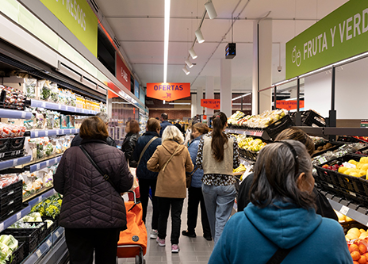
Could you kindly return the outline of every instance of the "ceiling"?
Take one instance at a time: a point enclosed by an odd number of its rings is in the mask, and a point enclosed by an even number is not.
[[[228,42],[237,42],[237,55],[232,61],[232,91],[250,91],[252,83],[253,47],[253,23],[271,11],[268,17],[273,20],[273,36],[272,81],[276,82],[285,79],[285,43],[349,0],[216,0],[212,0],[218,15],[216,19],[210,20],[207,15],[201,30],[206,41],[201,44],[195,43],[194,49],[199,57],[195,60],[190,60],[197,65],[190,69],[190,74],[186,76],[182,70],[190,48],[194,40],[194,32],[198,27],[205,9],[204,5],[207,0],[171,0],[168,69],[167,82],[190,82],[193,92],[199,87],[205,87],[206,76],[215,76],[215,90],[219,90],[220,82],[220,60],[224,58],[224,50]],[[144,86],[148,82],[163,82],[164,23],[164,0],[136,0],[132,1],[110,0],[95,0],[106,20],[111,27],[121,45],[133,70]],[[239,16],[234,25],[232,34],[231,28],[232,14],[234,18]],[[282,71],[278,72],[280,49],[281,44],[281,59]]]

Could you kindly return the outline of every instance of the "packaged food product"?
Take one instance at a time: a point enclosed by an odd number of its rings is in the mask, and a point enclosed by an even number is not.
[[[60,102],[59,101],[59,91],[56,83],[52,83],[51,85],[50,83],[50,96],[49,101],[53,102],[54,103]]]
[[[11,124],[0,123],[0,138],[8,138],[23,137],[26,130],[26,128],[25,126],[9,125]]]
[[[25,95],[26,97],[31,99],[32,98],[36,98],[36,93],[37,79],[31,78],[25,78],[24,80],[25,84],[26,92],[25,90]]]
[[[51,95],[51,88],[50,86],[51,82],[47,80],[42,80],[38,82],[39,86],[39,95],[41,100],[43,100],[48,101]]]

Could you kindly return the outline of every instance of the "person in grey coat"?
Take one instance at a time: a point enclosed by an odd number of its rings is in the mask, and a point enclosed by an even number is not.
[[[204,237],[206,240],[211,241],[212,239],[210,227],[208,220],[205,204],[202,192],[202,185],[203,169],[198,169],[195,165],[193,176],[192,174],[191,184],[188,190],[189,195],[188,202],[187,230],[182,231],[182,235],[190,237],[196,237],[195,228],[196,228],[198,212],[198,206],[200,203],[201,209],[201,218]],[[202,123],[196,123],[192,128],[191,136],[193,139],[188,148],[193,164],[195,164],[199,143],[203,135],[208,133],[209,129],[207,125]]]

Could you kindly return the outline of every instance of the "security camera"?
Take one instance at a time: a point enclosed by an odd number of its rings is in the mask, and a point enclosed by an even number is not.
[[[281,72],[282,70],[282,66],[278,66],[277,68],[278,72]]]

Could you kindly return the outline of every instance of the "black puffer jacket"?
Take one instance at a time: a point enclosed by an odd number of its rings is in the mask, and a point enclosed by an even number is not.
[[[134,133],[128,133],[123,141],[121,149],[124,153],[127,161],[129,160],[129,163],[131,167],[136,167],[137,165],[137,163],[133,161],[132,160],[132,155],[139,137],[139,135],[138,133],[132,134]]]
[[[128,191],[132,186],[133,182],[133,178],[126,163],[124,155],[119,149],[109,146],[103,140],[83,140],[82,144],[101,170],[108,175],[117,189],[116,191],[109,182],[103,179],[103,177],[94,167],[79,147],[72,147],[65,152],[61,160],[54,178],[54,187],[56,191],[64,195],[60,217],[60,225],[66,228],[118,228],[122,230],[126,229],[126,214],[124,202],[119,194]]]

